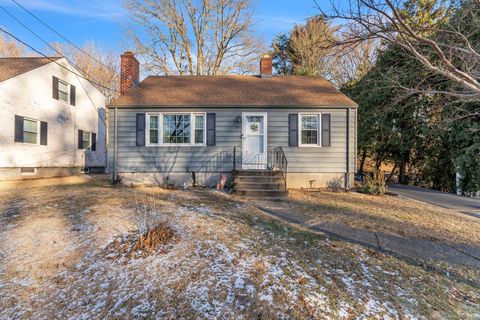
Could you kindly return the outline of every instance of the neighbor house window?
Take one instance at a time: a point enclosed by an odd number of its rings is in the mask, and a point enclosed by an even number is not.
[[[96,151],[96,133],[83,130],[79,129],[78,132],[78,148],[81,149],[85,149],[93,151]]]
[[[299,128],[300,126],[299,145],[302,146],[320,146],[320,132],[321,132],[320,128],[320,124],[321,114],[299,114]]]
[[[36,144],[38,143],[39,129],[38,121],[24,118],[23,123],[23,142],[26,143]]]
[[[43,121],[36,120],[19,115],[14,115],[14,142],[18,143],[22,143],[38,145],[47,145],[48,139],[48,123]]]
[[[67,102],[69,102],[69,86],[67,82],[60,80],[58,80],[58,96],[60,100]]]
[[[23,175],[35,175],[37,173],[37,169],[33,167],[24,167],[20,168],[20,174]]]
[[[147,114],[147,125],[148,127],[146,131],[148,144],[151,145],[205,145],[205,113],[194,113],[164,114],[156,113],[154,114]]]
[[[83,131],[82,134],[82,145],[84,149],[87,149],[91,147],[91,133],[86,131]]]

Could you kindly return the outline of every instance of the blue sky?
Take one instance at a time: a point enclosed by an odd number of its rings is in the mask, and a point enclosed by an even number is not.
[[[75,0],[16,0],[76,44],[81,46],[88,41],[94,41],[100,44],[102,48],[119,52],[127,49],[124,34],[125,25],[128,21],[128,12],[122,7],[122,0],[99,0],[95,1]],[[308,17],[318,13],[313,0],[253,0],[255,17],[255,32],[265,40],[266,44],[270,44],[272,37],[281,32],[286,32],[296,23],[300,23]],[[47,29],[18,7],[10,0],[0,0],[0,4],[38,33],[48,42],[61,41],[57,36]],[[38,40],[4,12],[0,10],[0,25],[38,49],[45,50],[45,45]],[[317,3],[328,5],[328,0],[321,0]]]

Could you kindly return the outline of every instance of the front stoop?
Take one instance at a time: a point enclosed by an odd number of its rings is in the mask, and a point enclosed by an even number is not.
[[[234,193],[237,195],[248,198],[284,199],[288,198],[288,192],[285,188],[285,182],[281,171],[254,170],[240,170],[235,172],[233,188]]]

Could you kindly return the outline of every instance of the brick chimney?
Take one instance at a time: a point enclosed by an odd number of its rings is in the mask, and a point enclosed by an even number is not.
[[[122,96],[129,88],[131,88],[139,83],[139,63],[132,52],[128,51],[121,55],[121,63],[120,86],[120,92]]]
[[[264,54],[260,60],[260,77],[263,78],[268,78],[272,77],[272,57],[268,54]]]

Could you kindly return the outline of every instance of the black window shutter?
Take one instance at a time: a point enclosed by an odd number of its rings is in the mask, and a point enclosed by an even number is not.
[[[136,116],[136,145],[139,146],[145,146],[145,113],[137,113]]]
[[[96,151],[96,133],[92,133],[91,135],[92,141],[91,149],[92,151]]]
[[[76,104],[76,89],[74,85],[70,85],[70,104],[73,106],[77,105]]]
[[[47,145],[48,139],[48,126],[47,122],[42,122],[44,121],[40,122],[40,145]]]
[[[83,130],[80,130],[79,128],[78,133],[78,149],[83,149]]]
[[[214,113],[207,113],[207,146],[215,146],[216,144],[216,114]]]
[[[53,76],[52,79],[52,95],[53,99],[59,100],[59,95],[58,91],[59,85],[59,79],[57,77]]]
[[[298,147],[298,114],[294,113],[296,114],[289,114],[289,146],[292,147]]]
[[[322,125],[322,130],[321,128],[322,134],[322,146],[326,147],[331,146],[331,115],[329,114],[323,114],[321,115]]]
[[[17,142],[23,142],[24,121],[24,118],[21,116],[15,115],[15,132],[14,141]]]

